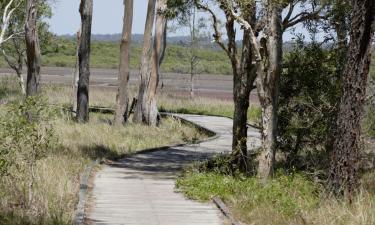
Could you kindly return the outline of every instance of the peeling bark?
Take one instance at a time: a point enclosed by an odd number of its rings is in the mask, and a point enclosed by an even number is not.
[[[149,55],[151,50],[152,40],[152,31],[154,22],[155,14],[155,10],[156,0],[149,0],[148,5],[147,15],[146,19],[144,37],[143,46],[141,58],[140,71],[139,77],[140,79],[140,83],[139,87],[138,98],[134,114],[133,121],[136,123],[147,123],[146,117],[148,114],[146,110],[147,100],[147,90],[148,84],[150,77],[149,73],[150,59]]]
[[[115,114],[115,125],[121,125],[127,121],[127,119],[129,104],[128,84],[130,72],[130,54],[131,36],[133,20],[133,0],[124,0],[124,18],[122,36],[120,50],[120,58],[119,75],[118,79],[119,85],[117,96],[117,106]]]
[[[265,75],[259,74],[258,91],[260,103],[262,107],[262,148],[260,153],[258,156],[258,175],[261,179],[265,180],[273,175],[274,170],[277,132],[277,117],[278,101],[279,81],[282,70],[282,21],[281,17],[282,11],[282,7],[277,3],[273,2],[269,2],[268,7],[267,38],[266,45],[262,45],[267,55],[263,57],[263,62],[265,65],[265,72],[259,72]]]
[[[39,91],[40,74],[41,60],[40,49],[38,37],[37,24],[37,8],[38,0],[27,0],[27,11],[25,29],[26,50],[27,58],[27,85],[26,92],[27,96],[32,96],[36,95]]]

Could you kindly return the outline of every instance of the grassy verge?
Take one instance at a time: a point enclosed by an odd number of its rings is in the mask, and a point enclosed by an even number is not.
[[[223,199],[229,206],[236,218],[245,224],[260,225],[294,225],[307,224],[326,225],[330,224],[341,225],[353,224],[360,225],[370,225],[375,224],[375,212],[373,208],[375,205],[375,200],[374,185],[374,174],[369,174],[364,177],[362,190],[351,205],[347,202],[340,201],[327,196],[321,186],[313,182],[306,176],[299,174],[291,174],[285,175],[280,173],[273,179],[266,184],[260,183],[258,179],[253,177],[234,177],[212,172],[197,172],[191,171],[185,173],[177,182],[177,188],[190,198],[202,201],[207,201],[217,196]]]

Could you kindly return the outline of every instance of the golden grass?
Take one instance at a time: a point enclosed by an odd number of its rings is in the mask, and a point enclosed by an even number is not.
[[[208,115],[213,115],[229,117],[233,117],[234,107],[233,101],[228,101],[219,99],[211,98],[197,97],[193,99],[185,96],[176,96],[175,94],[164,91],[160,93],[159,92],[157,102],[160,111],[164,111],[180,113],[184,113]],[[90,104],[92,106],[102,106],[111,108],[115,108],[116,89],[112,88],[98,87],[92,87],[89,92]],[[51,85],[44,88],[46,93],[54,103],[58,104],[71,105],[71,88],[66,86],[61,86]],[[248,112],[248,119],[253,122],[259,123],[261,111],[258,105],[251,105]],[[130,99],[136,96],[137,91],[135,87],[130,87]]]

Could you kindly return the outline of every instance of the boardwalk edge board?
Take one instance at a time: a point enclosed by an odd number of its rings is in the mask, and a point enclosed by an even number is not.
[[[82,176],[80,181],[79,200],[78,202],[74,220],[74,224],[77,225],[84,225],[85,207],[87,198],[88,190],[88,183],[92,170],[95,166],[99,164],[100,160],[98,159],[92,163],[88,166],[85,169]]]
[[[218,197],[214,197],[212,200],[214,204],[218,207],[222,214],[229,220],[231,225],[243,225],[235,219],[232,215],[229,209],[223,201]]]

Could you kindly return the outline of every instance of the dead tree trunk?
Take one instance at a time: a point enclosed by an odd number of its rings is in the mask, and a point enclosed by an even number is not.
[[[361,120],[363,113],[363,107],[366,95],[367,82],[371,58],[371,45],[374,31],[375,9],[375,2],[372,0],[351,0],[352,10],[350,37],[350,43],[345,67],[343,71],[342,96],[340,102],[336,124],[335,137],[331,161],[330,182],[335,193],[341,195],[345,195],[351,200],[358,185],[358,174],[359,156],[361,145]]]
[[[81,0],[79,11],[81,15],[81,36],[79,50],[79,78],[77,96],[77,121],[82,123],[83,122],[87,122],[89,119],[89,88],[90,66],[90,56],[91,32],[92,20],[93,4],[93,0]]]
[[[276,139],[277,135],[277,120],[278,98],[279,81],[282,65],[282,30],[281,21],[282,7],[276,2],[271,2],[268,7],[268,18],[266,35],[268,40],[262,39],[261,44],[267,55],[263,57],[266,65],[266,72],[259,76],[258,89],[259,97],[262,108],[262,148],[258,158],[259,165],[258,168],[258,176],[263,179],[267,179],[268,177],[272,176],[275,162]]]
[[[35,95],[39,92],[40,70],[40,58],[41,60],[40,52],[40,48],[39,44],[37,26],[36,22],[37,18],[37,10],[38,0],[28,0],[27,2],[25,32],[26,47],[27,61],[27,82],[26,95],[31,96]]]
[[[152,31],[154,22],[155,14],[155,10],[156,0],[149,0],[148,5],[147,15],[146,19],[144,37],[143,46],[141,58],[140,72],[139,79],[140,77],[140,82],[138,96],[137,104],[135,110],[133,120],[136,123],[147,123],[146,119],[147,111],[146,113],[147,96],[147,92],[148,82],[150,78],[149,73],[149,66],[150,54],[152,42]]]
[[[119,85],[117,96],[117,106],[115,114],[115,125],[121,125],[126,122],[128,118],[127,119],[129,105],[128,88],[128,84],[130,72],[130,49],[132,29],[133,17],[133,0],[124,0],[124,18],[122,36],[120,50],[120,58],[119,75],[118,79]]]
[[[77,38],[76,57],[76,61],[75,68],[73,76],[72,95],[72,116],[75,117],[76,117],[77,113],[77,94],[79,78],[79,49],[80,43],[81,33],[79,30],[77,33]]]

